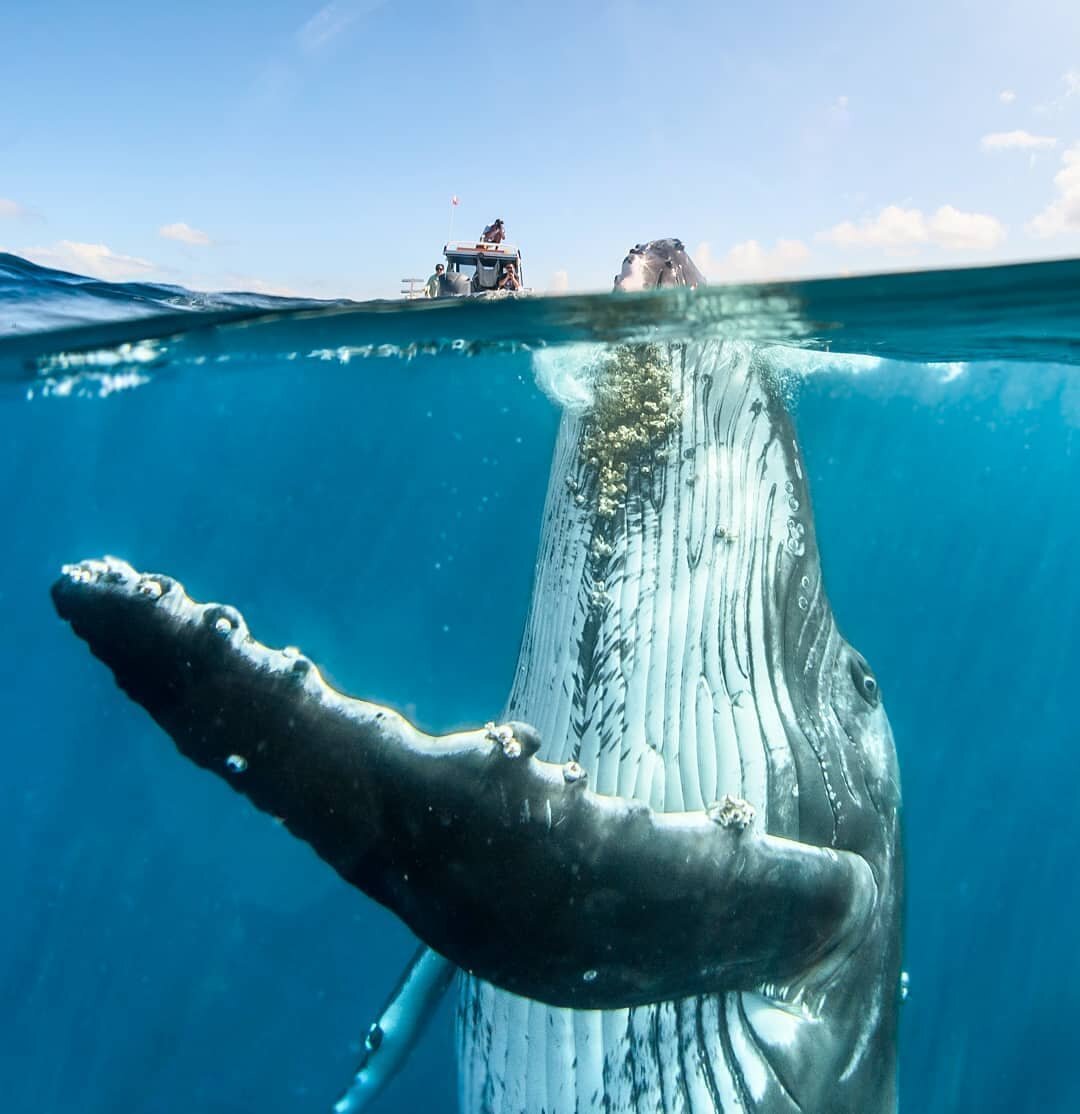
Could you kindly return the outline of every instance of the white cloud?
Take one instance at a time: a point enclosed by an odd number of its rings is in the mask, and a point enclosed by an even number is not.
[[[818,239],[844,247],[862,247],[881,248],[892,252],[917,249],[921,244],[932,244],[945,248],[985,250],[997,246],[1006,236],[1005,226],[994,217],[984,214],[963,212],[950,205],[941,206],[929,219],[921,210],[892,205],[884,207],[877,216],[856,222],[844,221],[819,234]]]
[[[157,271],[156,265],[144,259],[113,252],[107,245],[82,243],[63,240],[50,246],[25,248],[19,253],[43,266],[70,271],[112,281],[121,281],[147,277],[149,273]]]
[[[194,245],[208,246],[213,242],[205,232],[194,228],[183,222],[175,222],[175,223],[163,226],[159,230],[159,235],[163,238]]]
[[[845,221],[820,234],[818,238],[841,246],[880,247],[891,249],[907,248],[927,241],[930,237],[922,211],[891,205],[885,207],[875,218],[864,218],[861,222]]]
[[[272,280],[265,280],[257,277],[240,275],[241,276],[229,276],[231,280],[227,285],[231,288],[246,292],[290,298],[312,297],[287,284]]]
[[[955,249],[989,250],[1001,243],[1007,234],[1004,225],[994,217],[984,214],[962,212],[949,204],[939,208],[929,222],[928,226],[931,239],[942,247]]]
[[[1055,175],[1054,182],[1059,195],[1029,223],[1028,228],[1036,236],[1047,238],[1067,232],[1080,230],[1080,143],[1076,143],[1062,155],[1063,168]]]
[[[999,101],[1004,104],[1010,104],[1016,101],[1016,92],[1010,89],[1006,89],[999,93]]]
[[[1065,109],[1070,98],[1080,94],[1080,69],[1072,69],[1061,76],[1061,84],[1064,88],[1063,94],[1047,102],[1035,105],[1035,111],[1040,114],[1059,115]]]
[[[758,241],[752,239],[735,244],[724,256],[718,259],[713,256],[710,244],[706,241],[698,245],[693,258],[707,278],[714,280],[739,280],[783,278],[801,270],[801,265],[811,254],[806,244],[799,240],[779,239],[771,249],[762,246]]]
[[[979,144],[983,150],[989,152],[1008,150],[1035,150],[1051,148],[1057,145],[1057,137],[1035,135],[1024,130],[1015,130],[1009,132],[993,133],[983,136]]]
[[[42,214],[14,200],[0,197],[0,220],[14,220],[40,223],[44,221]]]
[[[296,40],[303,53],[312,54],[321,50],[351,25],[355,20],[372,12],[385,4],[388,0],[344,0],[344,2],[332,2],[319,9],[296,33]]]
[[[319,50],[344,30],[356,16],[346,9],[342,9],[335,3],[331,3],[322,8],[303,25],[297,33],[297,41],[303,51],[312,52]]]
[[[297,93],[312,65],[320,59],[324,51],[357,21],[384,6],[389,0],[334,0],[318,8],[310,18],[295,30],[286,42],[279,56],[268,59],[261,67],[250,89],[252,98],[264,107],[286,103]]]
[[[559,294],[567,292],[569,288],[569,283],[568,272],[565,270],[558,270],[551,275],[547,290],[550,293]]]
[[[286,283],[241,272],[220,272],[213,274],[192,274],[184,276],[183,283],[188,289],[203,292],[211,292],[248,293],[293,298],[301,298],[338,297],[345,296],[342,291],[336,289],[328,293],[315,293],[312,288],[303,291]]]

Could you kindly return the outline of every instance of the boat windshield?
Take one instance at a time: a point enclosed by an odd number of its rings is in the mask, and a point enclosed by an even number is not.
[[[478,247],[471,250],[469,246],[455,244],[443,249],[449,274],[461,275],[467,282],[471,293],[480,293],[499,289],[508,264],[514,264],[520,284],[522,273],[521,254],[514,248],[497,252]]]

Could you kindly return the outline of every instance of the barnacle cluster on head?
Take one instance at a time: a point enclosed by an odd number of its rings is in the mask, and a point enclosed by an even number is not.
[[[597,378],[594,405],[588,417],[580,444],[580,459],[595,475],[594,511],[600,520],[611,520],[625,504],[634,474],[646,474],[679,423],[680,403],[672,389],[670,361],[663,347],[653,344],[620,345],[614,349]]]

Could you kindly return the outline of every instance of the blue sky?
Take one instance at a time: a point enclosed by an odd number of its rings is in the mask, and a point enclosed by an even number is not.
[[[402,276],[427,277],[447,235],[450,196],[459,196],[454,235],[473,235],[498,215],[524,250],[528,281],[537,289],[605,289],[629,244],[655,236],[680,235],[716,281],[1080,255],[1080,5],[1074,0],[912,0],[904,5],[837,1],[722,4],[716,0],[572,3],[366,0],[189,0],[183,5],[41,0],[3,10],[5,96],[0,107],[0,247],[48,264],[107,277],[330,296],[395,296]]]

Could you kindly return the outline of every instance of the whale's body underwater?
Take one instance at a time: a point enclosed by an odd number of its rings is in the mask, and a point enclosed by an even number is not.
[[[168,577],[144,576],[115,559],[69,566],[53,591],[58,610],[192,759],[218,773],[306,840],[346,878],[397,912],[437,952],[462,968],[457,1016],[461,1107],[466,1114],[712,1114],[716,1112],[879,1114],[894,1110],[902,880],[899,777],[878,685],[864,660],[840,637],[824,592],[804,469],[788,415],[767,370],[746,346],[713,342],[619,350],[597,382],[593,409],[564,416],[552,467],[532,603],[505,725],[432,740],[386,709],[341,697],[301,655],[262,648],[232,608],[196,604]],[[394,1069],[448,974],[449,964],[428,953],[374,1032],[400,1039],[369,1043],[372,1059],[344,1110],[357,1110]],[[630,253],[620,286],[676,285],[697,275],[677,241],[658,241]]]

